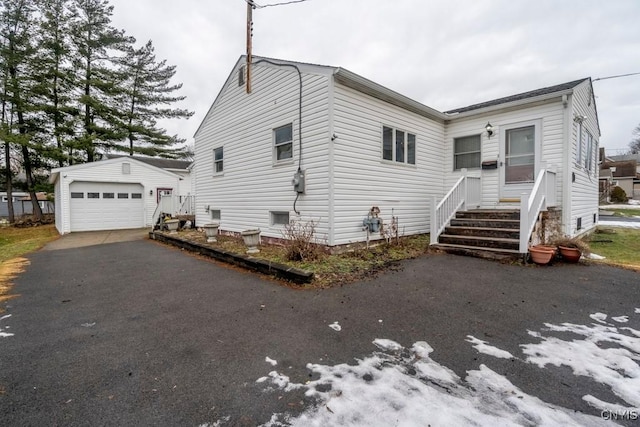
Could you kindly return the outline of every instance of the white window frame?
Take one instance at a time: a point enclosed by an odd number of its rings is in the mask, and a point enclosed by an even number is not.
[[[468,167],[465,169],[480,169],[482,161],[482,134],[470,134],[472,135],[467,135],[453,138],[453,171],[459,171],[464,168],[456,168],[456,156],[468,154],[472,154],[476,153],[480,154],[479,159],[478,166]],[[470,151],[466,152],[456,153],[456,140],[464,138],[469,138],[471,137],[477,137],[479,145],[477,151]]]
[[[577,146],[576,158],[576,162],[578,165],[582,165],[583,159],[582,160],[583,154],[583,137],[582,139],[583,131],[583,125],[582,121],[579,121],[578,124]]]
[[[416,133],[393,127],[394,126],[383,125],[381,129],[381,158],[383,162],[388,163],[416,166],[417,154],[417,135]],[[385,158],[385,129],[391,130],[392,139],[391,142],[391,159]],[[398,133],[404,133],[404,138],[402,147],[403,153],[403,159],[397,159],[398,143]],[[413,137],[413,162],[409,162],[409,141],[410,137]]]
[[[213,158],[213,175],[222,175],[224,172],[224,146],[219,146],[221,147],[217,147],[213,148],[212,152]],[[221,150],[222,155],[220,159],[216,159],[216,152],[217,150]],[[218,170],[218,165],[220,165],[220,170]]]
[[[275,127],[272,130],[273,164],[288,164],[293,162],[295,154],[294,151],[294,141],[295,137],[294,133],[295,131],[293,122],[290,122],[283,125]],[[281,129],[285,128],[290,126],[291,130],[291,140],[277,144],[276,143],[276,132]],[[278,159],[278,148],[286,145],[291,145],[291,157],[280,159]]]
[[[593,168],[592,164],[593,160],[593,145],[594,147],[593,141],[593,137],[589,131],[585,129],[586,135],[586,149],[587,149],[585,157],[585,167],[590,173]]]

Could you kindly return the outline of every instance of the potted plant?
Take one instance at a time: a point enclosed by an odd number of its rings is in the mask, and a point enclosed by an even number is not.
[[[257,247],[259,245],[260,237],[260,229],[252,229],[250,230],[246,230],[241,233],[245,244],[248,248],[247,253],[252,254],[261,252]]]
[[[207,238],[207,242],[217,242],[217,241],[216,237],[218,233],[219,223],[215,222],[211,223],[208,223],[203,225],[203,227],[205,234]]]
[[[590,252],[589,246],[585,242],[578,238],[562,237],[564,238],[556,239],[553,243],[557,246],[563,260],[570,263],[577,263],[580,259],[583,254],[588,255]]]
[[[544,245],[538,245],[529,247],[529,251],[531,260],[535,263],[539,265],[545,265],[551,262],[551,260],[555,257],[556,253],[555,247]]]

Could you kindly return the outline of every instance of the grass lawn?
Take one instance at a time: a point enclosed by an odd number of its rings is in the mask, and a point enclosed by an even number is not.
[[[640,269],[640,229],[636,229],[616,227],[598,227],[597,231],[590,237],[588,242],[593,253],[606,257],[607,259],[600,261],[608,264],[625,266]]]
[[[11,259],[24,255],[40,248],[45,244],[57,238],[58,234],[53,224],[41,226],[21,228],[11,227],[0,227],[0,264]]]

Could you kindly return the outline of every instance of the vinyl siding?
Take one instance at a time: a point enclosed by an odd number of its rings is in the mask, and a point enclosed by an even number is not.
[[[576,235],[587,231],[596,226],[593,220],[593,215],[598,213],[598,179],[597,150],[599,138],[599,133],[595,106],[595,102],[592,97],[590,84],[588,81],[579,85],[574,91],[572,102],[572,108],[573,114],[571,118],[571,142],[570,163],[575,174],[575,182],[569,180],[571,199],[571,210],[570,235]],[[574,115],[587,116],[583,124],[583,153],[586,153],[586,131],[590,132],[593,137],[592,167],[590,171],[584,166],[584,162],[577,164],[577,156],[579,137],[578,133],[580,128],[573,120]],[[577,218],[582,218],[582,230],[577,230]]]
[[[454,171],[454,138],[473,135],[481,134],[481,161],[495,160],[499,159],[500,145],[504,143],[504,134],[500,128],[506,128],[518,123],[533,121],[540,121],[541,127],[541,136],[539,158],[536,164],[540,166],[545,163],[549,167],[555,166],[557,174],[556,179],[556,200],[558,204],[562,204],[562,180],[564,175],[562,170],[563,154],[563,107],[559,97],[554,100],[523,108],[508,111],[494,112],[452,120],[447,127],[444,145],[444,168],[446,172],[446,190],[452,187],[461,175],[461,171]],[[500,166],[496,169],[485,170],[475,169],[470,169],[468,173],[472,176],[481,176],[482,181],[482,207],[493,208],[500,206],[500,176],[505,166]],[[485,127],[488,121],[493,127],[493,135],[488,137]]]
[[[362,221],[373,206],[377,206],[381,211],[380,216],[388,224],[392,214],[398,217],[400,234],[407,235],[429,232],[429,203],[432,196],[441,197],[443,189],[442,148],[444,125],[361,93],[337,83],[334,89],[334,131],[338,137],[334,145],[334,242],[338,245],[367,239],[362,227]],[[384,125],[416,135],[416,165],[408,165],[382,160],[382,131]],[[377,234],[371,238],[380,238]]]
[[[143,193],[145,226],[151,227],[152,217],[157,205],[156,196],[156,188],[172,188],[177,195],[180,187],[179,176],[131,159],[119,158],[52,170],[59,173],[55,186],[56,214],[56,227],[62,235],[71,231],[70,197],[69,187],[72,182],[111,183],[123,183],[140,184],[145,188]],[[122,174],[122,163],[130,163],[130,174]]]
[[[238,86],[237,78],[228,80],[195,137],[195,161],[196,220],[199,225],[212,220],[205,207],[220,211],[221,230],[240,232],[247,229],[261,228],[263,236],[282,238],[282,226],[271,226],[270,211],[290,212],[290,219],[294,219],[294,202],[297,197],[292,185],[293,176],[298,168],[299,149],[298,140],[300,126],[298,110],[299,100],[299,80],[297,72],[290,68],[281,68],[265,64],[253,65],[252,94],[246,94],[244,86]],[[329,139],[328,114],[328,75],[303,72],[302,139],[302,168],[306,173],[306,194],[301,194],[296,204],[302,221],[312,220],[317,222],[316,237],[324,242],[328,237],[328,143]],[[273,152],[273,129],[293,122],[293,155],[290,161],[275,163]],[[223,174],[213,175],[213,149],[217,147],[223,147]],[[230,76],[237,76],[238,64]]]

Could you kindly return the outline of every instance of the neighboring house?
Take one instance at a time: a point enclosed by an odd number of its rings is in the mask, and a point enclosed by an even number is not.
[[[330,247],[364,241],[369,237],[362,223],[374,206],[388,225],[392,216],[397,217],[399,234],[410,235],[429,232],[432,219],[431,200],[441,200],[465,172],[477,182],[476,208],[519,208],[522,194],[531,193],[536,177],[549,175],[550,190],[542,189],[547,205],[558,206],[562,232],[572,236],[594,228],[598,210],[598,178],[597,161],[599,126],[591,80],[587,78],[446,112],[437,111],[342,68],[255,58],[252,67],[252,93],[245,92],[245,56],[239,59],[195,135],[195,159],[196,223],[218,220],[222,231],[237,232],[260,227],[263,236],[282,238],[284,225],[295,219],[316,221],[317,238]],[[302,184],[293,185],[293,177],[302,178]]]
[[[600,171],[601,179],[609,177],[608,182],[611,186],[619,186],[624,190],[628,198],[634,198],[635,183],[638,182],[638,163],[635,159],[627,160],[615,160],[612,158],[607,158],[600,166]],[[618,158],[622,156],[614,156]]]
[[[23,192],[17,192],[13,191],[12,195],[14,214],[15,216],[28,215],[32,215],[33,207],[29,193]],[[36,196],[43,213],[54,213],[54,203],[49,200],[46,193],[42,192],[37,192]],[[8,217],[8,196],[6,192],[0,192],[0,217],[4,218]]]
[[[152,158],[124,156],[113,156],[105,160],[53,169],[51,173],[50,182],[55,184],[55,219],[56,227],[61,234],[78,231],[117,229],[151,227],[157,218],[159,203],[164,196],[175,204],[181,203],[190,195],[191,185],[188,167],[190,162]]]

